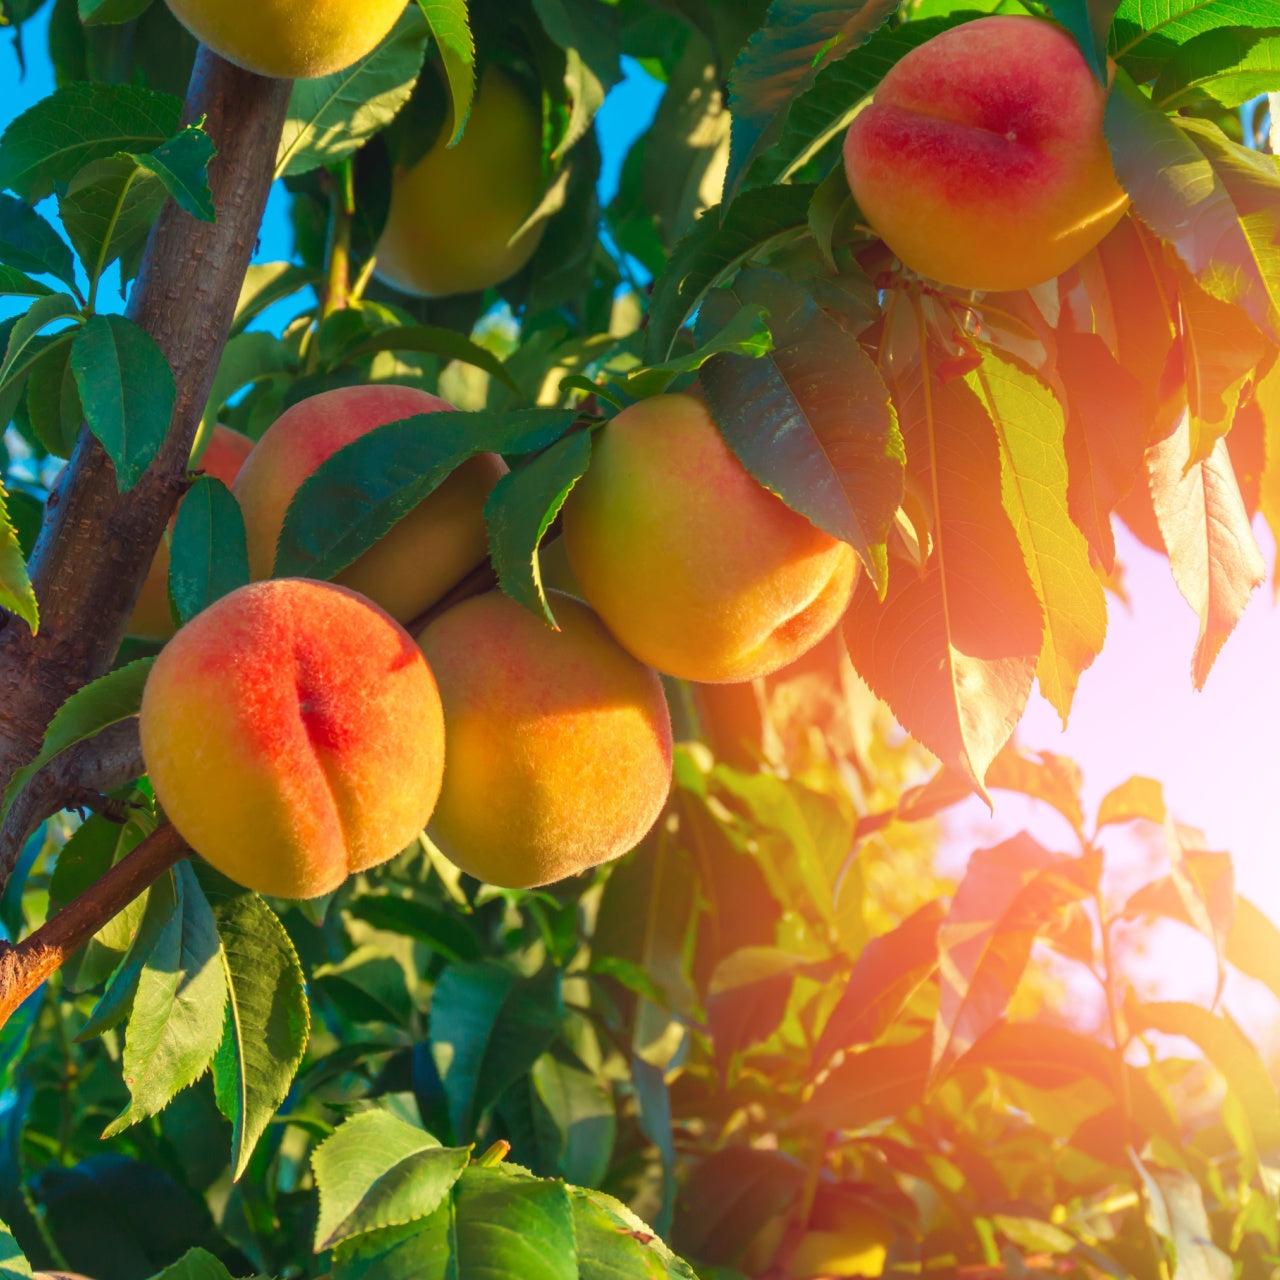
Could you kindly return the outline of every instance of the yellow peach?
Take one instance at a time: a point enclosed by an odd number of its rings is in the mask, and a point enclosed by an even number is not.
[[[942,283],[966,289],[1013,290],[1037,285],[1065,271],[1102,239],[1121,217],[1129,201],[1115,176],[1102,128],[1106,95],[1070,34],[1048,21],[1024,15],[992,15],[952,27],[907,53],[883,78],[870,105],[853,118],[844,143],[845,166],[853,196],[871,226],[908,268]]]
[[[548,593],[560,628],[557,632],[507,596],[496,591],[462,602],[428,625],[419,640],[438,681],[448,729],[444,786],[429,832],[454,863],[475,877],[500,886],[522,888],[550,883],[622,855],[637,844],[658,818],[669,790],[672,764],[671,725],[658,675],[623,651],[588,607],[570,597]]]
[[[444,727],[439,695],[430,669],[408,634],[383,611],[351,590],[305,579],[283,579],[248,585],[224,597],[180,629],[158,657],[145,687],[140,716],[143,755],[158,802],[183,838],[224,875],[258,892],[289,898],[311,898],[334,890],[352,873],[384,862],[402,850],[426,825],[439,792],[444,762]]]
[[[849,603],[858,567],[852,548],[821,531],[758,483],[728,449],[702,400],[688,395],[663,395],[630,406],[599,432],[588,472],[572,492],[564,509],[564,537],[569,563],[585,597],[626,649],[661,672],[702,683],[744,682],[792,663],[833,629]]]
[[[256,581],[270,576],[287,508],[301,484],[335,452],[373,429],[408,417],[452,409],[445,400],[411,388],[383,385],[371,385],[339,389],[313,396],[291,407],[267,430],[243,466],[234,488],[245,517],[252,575]],[[383,537],[336,577],[335,581],[368,596],[402,622],[412,622],[488,556],[483,508],[489,493],[506,468],[498,456],[485,453],[466,462]]]

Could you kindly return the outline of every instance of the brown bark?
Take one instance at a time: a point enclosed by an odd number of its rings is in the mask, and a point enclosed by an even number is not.
[[[18,1007],[83,944],[168,869],[190,854],[189,848],[173,828],[166,824],[153,833],[83,894],[17,946],[0,946],[0,1028]]]
[[[72,692],[109,669],[152,557],[185,486],[189,454],[226,339],[263,214],[292,82],[264,78],[235,67],[202,47],[194,69],[184,115],[189,123],[202,117],[218,151],[210,167],[210,182],[218,217],[214,224],[197,221],[170,202],[154,226],[127,314],[156,339],[173,368],[179,395],[167,440],[144,477],[127,495],[118,491],[113,465],[92,436],[82,429],[71,460],[50,500],[30,568],[42,616],[39,634],[33,637],[21,621],[0,611],[0,788],[39,748],[50,717]],[[8,879],[18,852],[9,842],[0,842],[0,887]]]

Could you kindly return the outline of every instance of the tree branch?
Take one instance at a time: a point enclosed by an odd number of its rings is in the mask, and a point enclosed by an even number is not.
[[[210,167],[210,183],[218,218],[213,225],[195,220],[170,201],[153,228],[127,313],[158,342],[175,373],[178,397],[167,439],[145,476],[127,495],[119,492],[113,466],[98,442],[83,428],[71,460],[49,501],[30,569],[42,617],[37,637],[16,617],[0,612],[0,789],[37,751],[52,715],[74,690],[109,670],[151,560],[184,487],[190,451],[223,350],[266,203],[292,82],[261,78],[200,49],[183,113],[188,123],[202,117],[218,151]],[[0,887],[10,876],[17,851],[0,848]]]
[[[190,854],[190,850],[172,826],[166,823],[105,874],[92,887],[18,945],[0,947],[0,1028],[23,1002],[78,949],[167,870]]]

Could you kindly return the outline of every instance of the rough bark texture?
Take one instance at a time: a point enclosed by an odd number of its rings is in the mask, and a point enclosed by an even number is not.
[[[203,116],[218,153],[209,169],[218,220],[212,224],[196,221],[170,202],[153,229],[128,312],[158,343],[173,367],[179,396],[167,440],[144,478],[127,494],[119,494],[111,460],[86,430],[82,430],[71,461],[51,498],[30,567],[42,617],[39,635],[33,637],[21,621],[0,611],[0,788],[38,749],[51,716],[72,692],[109,669],[148,567],[184,487],[189,455],[254,247],[270,184],[292,82],[264,78],[237,68],[202,47],[195,66],[185,108],[187,122]],[[18,852],[6,842],[0,848],[0,886],[7,881]]]
[[[191,853],[173,827],[165,825],[152,834],[83,894],[17,946],[0,945],[0,1028],[24,1001],[82,945],[169,868]]]

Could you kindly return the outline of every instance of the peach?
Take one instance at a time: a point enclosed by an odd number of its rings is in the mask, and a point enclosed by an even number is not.
[[[542,185],[540,116],[534,105],[507,75],[491,66],[483,73],[464,132],[456,146],[447,146],[454,125],[448,120],[429,152],[411,168],[398,168],[393,175],[390,212],[377,248],[377,276],[405,293],[431,297],[473,292],[504,281],[521,269],[535,253],[546,225],[542,220],[516,234],[534,211]]]
[[[444,727],[439,695],[430,669],[408,634],[383,611],[348,589],[297,578],[247,585],[219,600],[178,631],[156,660],[145,687],[140,716],[143,755],[158,802],[183,838],[218,870],[248,889],[286,898],[310,898],[335,890],[349,875],[394,857],[423,830],[439,793],[444,761]]]
[[[338,389],[313,396],[291,407],[266,431],[240,472],[234,490],[245,516],[252,576],[256,581],[270,576],[286,511],[300,485],[333,453],[375,428],[411,416],[453,409],[444,399],[410,388],[382,384]],[[408,515],[336,577],[335,581],[368,596],[403,623],[415,619],[487,557],[487,540],[482,511],[488,495],[507,467],[495,454],[483,454],[466,462]]]
[[[166,0],[172,13],[191,33],[222,57],[260,75],[290,79],[314,78],[345,69],[370,53],[388,34],[405,9],[409,0]]]
[[[886,73],[870,105],[854,118],[844,141],[844,159],[852,193],[869,224],[908,268],[940,282],[965,289],[1014,290],[1037,285],[1065,271],[1102,239],[1121,217],[1129,200],[1115,177],[1103,131],[1106,90],[1096,80],[1071,36],[1051,22],[1030,16],[1000,15],[979,18],[947,30],[911,51]]]
[[[849,603],[858,567],[852,548],[821,531],[758,483],[728,449],[702,400],[683,394],[658,396],[627,408],[599,432],[588,472],[573,490],[564,509],[564,537],[569,563],[585,597],[623,645],[639,659],[672,676],[705,683],[743,682],[775,671],[799,657],[833,629]]]
[[[157,551],[142,587],[128,626],[129,634],[148,639],[168,639],[175,629],[169,606],[168,583],[170,564],[169,534],[157,549]],[[241,433],[219,424],[214,428],[203,456],[194,466],[221,481],[230,488],[253,446],[253,441]]]
[[[660,678],[620,648],[597,617],[581,602],[558,593],[548,593],[560,628],[557,632],[504,594],[493,592],[464,601],[430,623],[419,640],[438,681],[448,729],[444,785],[428,832],[459,867],[481,880],[504,887],[523,888],[550,883],[622,855],[636,845],[658,819],[670,788],[673,736]]]

